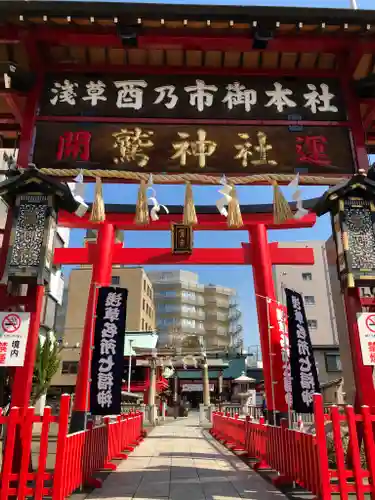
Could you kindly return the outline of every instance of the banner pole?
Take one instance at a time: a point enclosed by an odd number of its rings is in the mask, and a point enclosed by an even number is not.
[[[289,429],[292,429],[292,410],[291,403],[289,395],[291,394],[285,391],[287,396],[288,414],[288,425]],[[283,307],[283,315],[287,314],[286,304],[284,304],[285,283],[281,282],[281,304]],[[289,334],[288,330],[288,343],[287,340],[286,335],[284,335],[284,348],[287,353],[288,351],[288,363],[290,369],[290,351]],[[288,370],[288,384],[291,389],[292,386],[292,381],[291,372],[292,371]],[[284,325],[287,326],[287,318],[284,317]],[[292,395],[292,390],[291,393]]]
[[[91,370],[92,356],[92,352],[94,348],[94,344],[93,344],[95,333],[96,311],[98,294],[97,291],[101,286],[94,283],[94,298],[92,306],[93,306],[92,312],[91,329],[91,339],[90,337],[91,354],[88,358],[88,367],[87,372],[89,376],[89,383],[87,383],[86,391],[85,408],[86,410],[84,416],[84,432],[87,428],[88,418],[89,403],[91,383]]]
[[[267,314],[268,336],[269,347],[270,359],[270,366],[271,388],[272,401],[273,413],[273,425],[276,425],[276,419],[275,398],[274,379],[273,376],[273,359],[274,353],[272,352],[272,348],[271,335],[270,330],[272,326],[270,324],[270,319],[269,304],[273,300],[267,297],[266,299],[267,310]]]

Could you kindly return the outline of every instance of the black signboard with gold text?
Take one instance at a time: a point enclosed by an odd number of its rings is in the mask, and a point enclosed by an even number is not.
[[[68,74],[64,76],[60,75],[47,75],[39,114],[53,116],[101,116],[131,118],[210,119],[245,120],[288,120],[291,114],[298,116],[300,120],[341,121],[347,120],[338,79],[315,79],[286,78],[274,79],[263,77],[241,76],[193,75],[150,75],[134,74],[85,76]]]
[[[352,159],[348,130],[343,127],[303,127],[301,131],[293,132],[286,126],[214,125],[183,125],[132,123],[60,123],[40,122],[37,127],[34,161],[39,167],[62,168],[114,169],[132,171],[185,173],[184,172],[220,174],[224,172],[229,174],[244,175],[273,172],[289,174],[298,171],[305,174],[326,175],[352,174]]]

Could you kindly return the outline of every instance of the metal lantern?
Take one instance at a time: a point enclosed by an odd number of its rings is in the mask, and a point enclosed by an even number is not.
[[[323,195],[314,208],[319,217],[330,211],[331,216],[333,235],[336,243],[338,276],[343,287],[368,286],[374,285],[375,281],[375,183],[363,173],[359,173],[349,180],[330,189]]]
[[[64,209],[70,212],[77,212],[80,203],[75,199],[67,185],[43,175],[36,168],[29,168],[22,173],[11,177],[0,184],[0,195],[8,203],[12,216],[12,225],[5,269],[1,282],[6,285],[9,281],[21,283],[32,283],[43,285],[49,282],[53,259],[54,246],[57,224],[57,214],[59,209]]]

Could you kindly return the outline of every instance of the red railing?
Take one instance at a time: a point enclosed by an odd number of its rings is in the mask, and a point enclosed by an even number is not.
[[[214,437],[222,441],[230,448],[236,447],[245,451],[248,457],[256,459],[255,467],[272,469],[280,473],[275,481],[279,483],[290,484],[294,482],[312,493],[322,500],[330,500],[333,494],[339,494],[341,499],[348,499],[350,494],[355,493],[357,499],[364,500],[366,492],[374,500],[375,496],[375,446],[373,430],[375,422],[375,415],[371,415],[369,407],[362,407],[359,415],[355,415],[353,407],[347,405],[343,414],[337,406],[330,407],[328,416],[325,412],[321,395],[314,395],[314,406],[315,435],[287,428],[287,422],[283,420],[280,427],[266,425],[263,420],[256,424],[249,418],[242,420],[230,417],[218,412],[213,414],[213,426],[211,432]]]
[[[0,416],[0,424],[6,425],[6,441],[0,477],[0,500],[6,500],[11,496],[20,499],[31,497],[37,500],[47,497],[57,500],[65,499],[81,486],[89,485],[100,486],[100,482],[95,477],[95,472],[101,470],[113,470],[117,467],[110,460],[127,458],[126,451],[133,451],[134,447],[139,444],[142,439],[143,415],[137,412],[119,416],[113,421],[106,419],[104,425],[68,435],[70,396],[62,396],[59,417],[52,416],[50,407],[45,409],[43,417],[35,416],[33,407],[27,410],[26,415],[22,415],[18,408],[11,409],[9,416]],[[38,449],[38,464],[33,463],[35,471],[30,470],[33,430],[35,423],[42,424]],[[52,423],[58,424],[56,455],[53,461],[48,456],[48,447],[51,436],[50,427]]]

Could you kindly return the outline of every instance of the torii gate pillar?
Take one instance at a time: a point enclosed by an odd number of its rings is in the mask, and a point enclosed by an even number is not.
[[[98,230],[97,244],[95,247],[95,255],[92,267],[92,274],[86,312],[79,367],[75,395],[73,411],[70,426],[70,432],[76,432],[84,429],[86,418],[86,412],[89,411],[89,400],[90,380],[92,349],[94,337],[96,307],[98,294],[98,289],[102,286],[108,286],[111,282],[113,252],[115,240],[115,229],[113,224],[103,223]]]
[[[270,306],[270,301],[275,303],[276,299],[273,278],[272,261],[270,249],[267,236],[267,227],[263,224],[258,224],[249,229],[251,245],[253,267],[254,287],[256,296],[256,300],[262,356],[267,408],[268,411],[276,411],[280,414],[288,412],[283,381],[283,372],[280,343],[278,332],[274,325],[277,325],[277,320],[275,316],[275,308]]]

